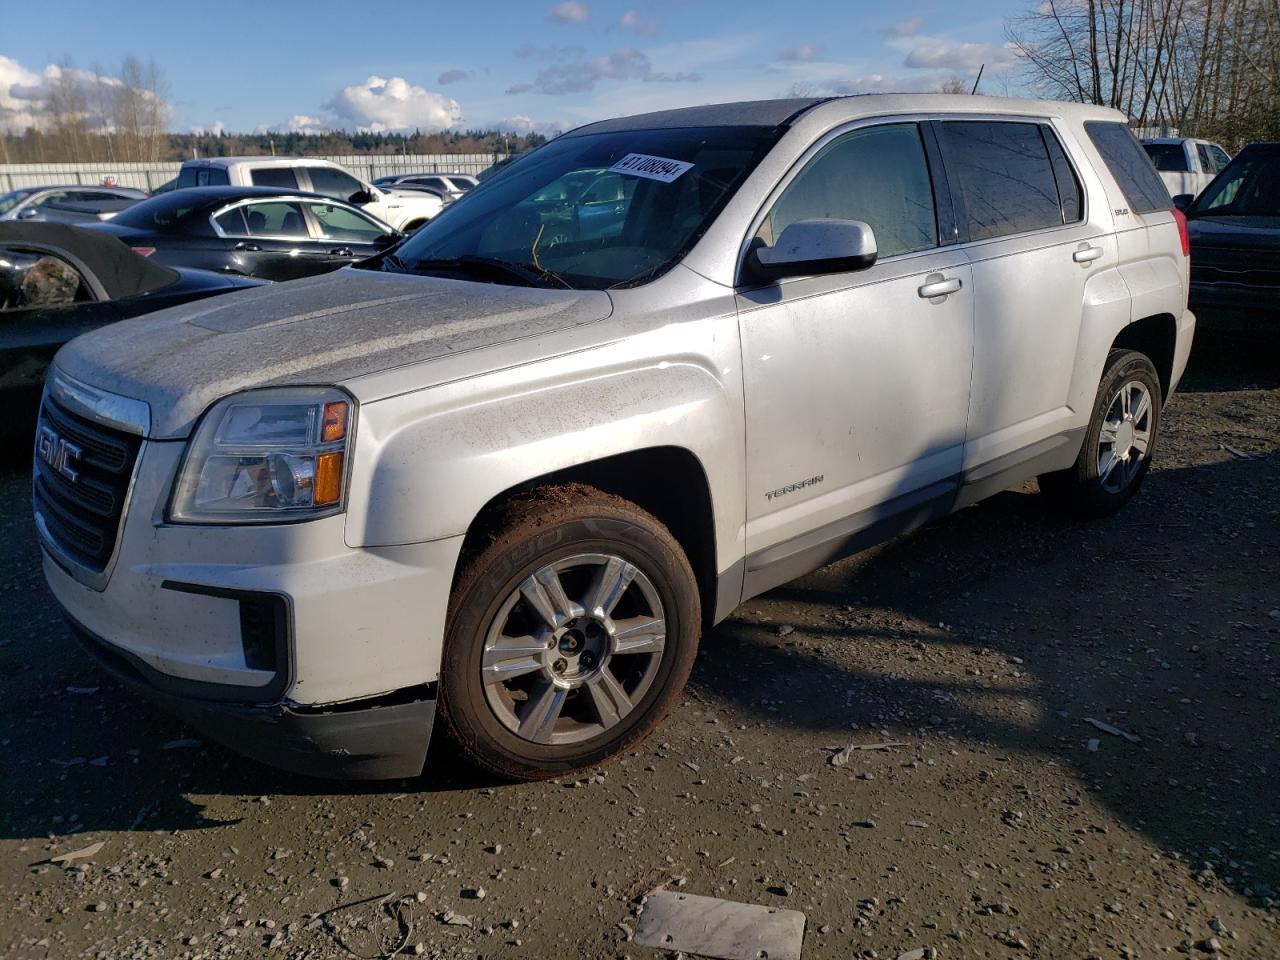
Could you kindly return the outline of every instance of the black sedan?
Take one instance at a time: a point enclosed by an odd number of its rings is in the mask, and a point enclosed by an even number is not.
[[[60,346],[82,333],[110,323],[235,290],[261,285],[260,281],[189,269],[175,269],[144,259],[115,238],[98,231],[59,223],[0,223],[0,392],[9,413],[0,425],[3,434],[29,432],[49,362]],[[10,445],[0,445],[0,457]]]
[[[154,262],[281,281],[324,273],[372,256],[398,242],[402,235],[353,205],[317,194],[285,193],[278,188],[221,186],[173,190],[135,205],[107,223],[93,227],[113,234]]]
[[[1205,326],[1239,330],[1280,330],[1280,142],[1247,145],[1192,203],[1189,197],[1175,197],[1175,202],[1186,211],[1191,248],[1191,278],[1190,307]]]

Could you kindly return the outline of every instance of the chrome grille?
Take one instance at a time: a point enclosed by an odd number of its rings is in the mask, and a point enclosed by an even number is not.
[[[141,438],[74,414],[47,395],[40,413],[33,480],[34,507],[54,545],[71,559],[94,572],[103,572],[114,551]]]

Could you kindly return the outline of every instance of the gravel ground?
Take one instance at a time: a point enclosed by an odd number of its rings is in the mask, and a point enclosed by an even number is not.
[[[518,786],[476,782],[439,754],[420,781],[345,786],[280,774],[195,739],[179,723],[133,699],[84,660],[56,614],[39,574],[24,474],[0,474],[4,562],[0,572],[0,916],[0,953],[14,957],[379,957],[396,947],[436,957],[660,957],[630,941],[641,894],[657,886],[804,911],[804,957],[1149,957],[1167,953],[1267,958],[1280,956],[1280,373],[1277,351],[1202,338],[1185,390],[1169,409],[1156,467],[1140,497],[1116,518],[1091,524],[1048,514],[1031,484],[745,604],[706,639],[683,706],[637,751],[577,779]],[[62,865],[48,858],[92,846],[97,852]]]

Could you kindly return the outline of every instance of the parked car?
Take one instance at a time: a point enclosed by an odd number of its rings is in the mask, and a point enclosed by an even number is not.
[[[434,191],[449,200],[456,200],[479,183],[478,179],[472,175],[454,173],[444,174],[423,174],[405,174],[381,177],[374,180],[374,184],[385,189],[398,188],[424,188]]]
[[[1191,306],[1218,328],[1275,332],[1280,318],[1280,143],[1257,143],[1246,146],[1198,198],[1179,197],[1174,200],[1186,208],[1191,246]]]
[[[49,378],[34,503],[49,586],[92,652],[108,669],[234,749],[299,771],[347,777],[408,777],[421,771],[433,725],[484,771],[518,779],[560,775],[635,746],[679,700],[702,631],[747,599],[830,561],[1039,475],[1044,493],[1091,516],[1116,511],[1140,489],[1158,443],[1162,411],[1181,378],[1192,342],[1185,224],[1122,114],[1102,107],[964,96],[894,95],[697,107],[589,124],[545,144],[390,251],[350,271],[260,290],[77,339],[60,353]],[[514,230],[510,213],[559,184],[611,176],[629,184],[609,211],[613,228],[546,249],[543,213]],[[68,428],[114,451],[109,465],[62,458]],[[133,494],[99,514],[88,510],[85,482]],[[564,190],[565,221],[589,192]]]
[[[68,185],[19,189],[0,196],[0,221],[87,223],[107,220],[148,196],[145,192],[129,188]]]
[[[60,346],[82,333],[128,318],[251,286],[259,282],[193,270],[176,270],[147,261],[112,236],[61,223],[0,223],[0,394],[6,401],[4,425],[29,434],[36,417],[39,395],[50,361]]]
[[[1198,195],[1229,162],[1231,157],[1218,144],[1207,141],[1187,138],[1154,138],[1142,140],[1143,146],[1172,197],[1184,194]]]
[[[156,262],[281,281],[325,273],[372,256],[399,241],[402,235],[357,207],[316,194],[288,193],[265,187],[208,187],[172,191],[139,204],[108,223],[95,228],[112,234]]]
[[[419,190],[386,189],[362,181],[331,161],[309,158],[275,157],[229,157],[185,161],[179,172],[177,188],[212,186],[267,186],[282,192],[312,192],[358,206],[371,215],[400,231],[412,232],[439,214],[444,204],[439,196]]]

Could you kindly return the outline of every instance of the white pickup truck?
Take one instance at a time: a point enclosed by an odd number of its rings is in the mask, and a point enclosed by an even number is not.
[[[288,157],[221,157],[185,161],[182,166],[175,186],[179,188],[227,185],[276,187],[289,193],[312,192],[355,204],[397,230],[410,234],[439,214],[445,204],[440,197],[422,190],[382,187],[362,181],[335,163],[323,159]]]
[[[1230,163],[1230,156],[1218,144],[1202,140],[1186,138],[1154,138],[1142,140],[1143,146],[1172,197],[1188,196],[1194,198]]]

